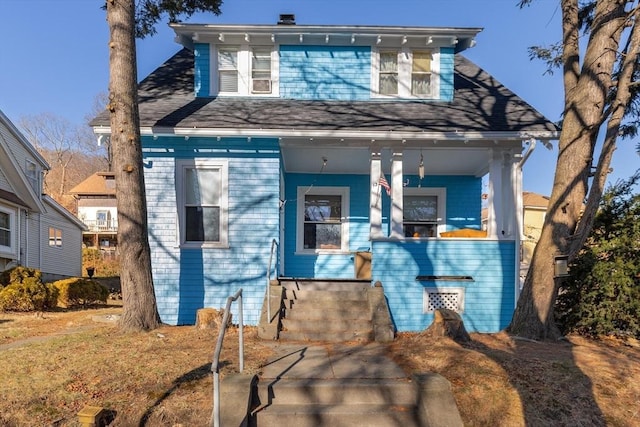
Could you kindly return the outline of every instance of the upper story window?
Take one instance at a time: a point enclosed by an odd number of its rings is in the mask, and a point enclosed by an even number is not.
[[[403,199],[403,229],[405,237],[416,237],[420,238],[429,237],[438,237],[440,232],[445,231],[445,222],[446,190],[443,188],[405,188]]]
[[[372,97],[427,98],[436,97],[437,93],[435,86],[437,81],[434,77],[437,64],[436,56],[431,50],[403,48],[395,50],[380,50],[373,56],[372,83]]]
[[[379,84],[379,93],[385,95],[398,95],[398,51],[382,51],[379,55],[380,61]]]
[[[38,174],[38,170],[37,165],[33,162],[27,159],[26,162],[25,173],[30,184],[34,191],[38,194],[40,193],[39,179]]]
[[[226,247],[228,240],[227,210],[228,202],[227,162],[223,160],[217,161],[209,160],[183,161],[179,168],[178,187],[182,196],[182,202],[179,208],[181,244],[194,247]]]
[[[53,227],[49,227],[49,246],[52,247],[62,247],[62,230]]]
[[[238,93],[238,52],[237,48],[225,47],[220,47],[218,50],[218,67],[219,91],[221,92]]]
[[[10,248],[12,240],[11,237],[11,223],[12,217],[10,213],[4,211],[0,211],[0,247],[6,247]]]
[[[264,48],[255,48],[252,50],[251,67],[251,89],[252,93],[261,93],[268,94],[272,92],[271,77],[272,64],[271,55],[271,48],[266,47]]]
[[[332,252],[340,252],[347,251],[349,246],[348,236],[349,192],[348,187],[314,187],[310,189],[306,187],[298,187],[298,225],[297,250],[301,252],[309,252],[314,253],[327,251]]]

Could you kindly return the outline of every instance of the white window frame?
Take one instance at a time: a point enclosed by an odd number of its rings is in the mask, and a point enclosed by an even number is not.
[[[251,46],[247,44],[233,45],[221,44],[223,45],[212,45],[210,58],[211,80],[212,86],[211,91],[213,95],[218,95],[228,97],[246,96],[255,97],[279,97],[279,60],[278,45]],[[271,49],[271,93],[253,93],[252,74],[252,58],[254,49]],[[220,89],[218,62],[218,53],[220,49],[237,49],[237,55],[238,88],[238,92],[222,92]]]
[[[62,248],[63,236],[63,231],[62,229],[51,226],[49,228],[49,247],[56,248]],[[53,239],[52,236],[52,231],[53,233]]]
[[[236,95],[240,93],[242,85],[240,69],[240,46],[221,46],[215,53],[215,61],[216,85],[218,90],[220,94]],[[219,55],[221,51],[234,51],[236,54],[236,66],[235,71],[237,79],[237,86],[236,91],[223,91],[221,85],[221,71],[232,71],[234,70],[225,68],[224,70],[220,68]]]
[[[423,236],[418,238],[438,238],[442,232],[446,231],[446,187],[405,187],[403,190],[403,196],[437,196],[437,217],[436,236]],[[404,229],[404,219],[403,221],[403,231]]]
[[[40,183],[38,169],[38,165],[34,162],[26,158],[25,165],[25,174],[27,178],[30,183],[32,188],[36,194],[40,195]]]
[[[438,48],[431,48],[411,47],[405,46],[401,48],[373,48],[372,57],[371,82],[371,98],[393,99],[395,98],[408,99],[439,99],[440,85],[439,73],[440,69],[440,52]],[[414,95],[412,92],[412,75],[413,51],[422,52],[430,51],[432,55],[431,66],[430,94],[426,95]],[[398,94],[394,95],[389,95],[381,94],[379,84],[380,80],[380,53],[394,51],[398,52]]]
[[[228,161],[224,159],[203,159],[198,158],[186,160],[178,160],[176,164],[177,213],[178,223],[178,246],[185,248],[228,248],[229,244],[228,203],[229,205]],[[184,190],[185,180],[184,178],[186,169],[195,169],[215,169],[220,170],[220,183],[221,187],[219,197],[220,221],[219,241],[186,241],[186,191]]]
[[[434,313],[436,310],[430,310],[428,306],[432,305],[430,299],[430,294],[440,294],[444,293],[453,294],[457,294],[457,299],[458,307],[454,310],[458,313],[463,313],[465,308],[465,293],[466,289],[463,287],[426,287],[423,291],[423,314],[427,314]]]
[[[345,253],[349,251],[349,202],[350,187],[310,187],[306,186],[297,188],[297,207],[296,248],[296,253],[305,254],[328,254]],[[341,196],[341,245],[340,249],[323,249],[311,248],[313,249],[304,248],[304,229],[305,195],[328,195],[333,196],[337,195]]]
[[[3,208],[5,207],[0,206],[0,213],[8,215],[9,223],[9,228],[5,229],[3,226],[3,231],[8,231],[9,235],[9,246],[4,245],[0,244],[0,252],[14,254],[14,250],[17,230],[16,229],[16,213],[14,210]]]

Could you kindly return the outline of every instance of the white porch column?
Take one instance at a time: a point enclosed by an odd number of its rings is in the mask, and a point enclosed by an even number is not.
[[[403,226],[403,173],[402,152],[394,152],[392,157],[391,180],[391,230],[390,237],[400,239],[404,237]]]
[[[503,229],[502,226],[503,222],[502,213],[502,196],[501,198],[503,184],[502,181],[503,176],[502,171],[502,151],[496,150],[492,150],[492,157],[489,170],[488,207],[487,228],[487,236],[490,238],[501,238]]]
[[[380,152],[372,150],[370,164],[370,239],[373,239],[383,237],[382,230],[382,189],[379,184],[379,180],[381,175],[381,157]]]

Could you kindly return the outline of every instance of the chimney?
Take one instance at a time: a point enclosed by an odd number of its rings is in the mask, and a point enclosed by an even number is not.
[[[296,25],[295,19],[295,15],[293,14],[280,14],[279,17],[279,21],[276,23],[279,25]]]

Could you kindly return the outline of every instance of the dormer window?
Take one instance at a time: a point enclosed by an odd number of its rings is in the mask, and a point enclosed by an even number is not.
[[[238,49],[229,47],[220,47],[218,50],[218,65],[219,87],[220,92],[234,93],[238,93]]]
[[[271,48],[267,47],[262,48],[252,48],[251,67],[251,89],[252,93],[263,94],[267,94],[271,93],[272,89],[271,71],[272,67],[271,58]]]
[[[379,93],[385,95],[398,95],[398,51],[382,51],[379,56],[380,60],[379,85]]]
[[[427,96],[431,95],[431,63],[432,55],[430,51],[413,51],[412,56],[411,94],[415,96]]]
[[[437,81],[434,77],[439,56],[428,49],[412,49],[407,47],[402,49],[390,50],[380,50],[373,56],[372,83],[372,97],[426,98],[437,98]]]

